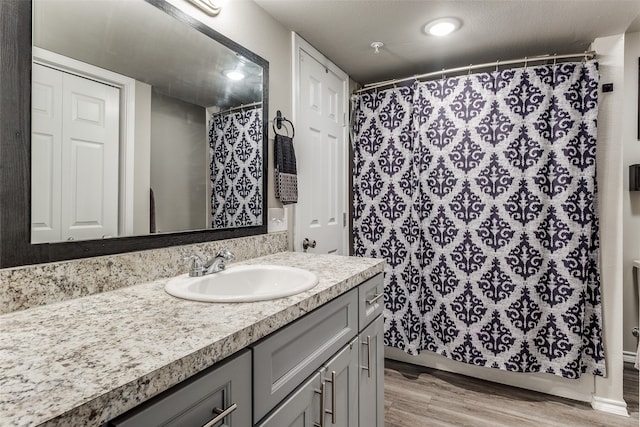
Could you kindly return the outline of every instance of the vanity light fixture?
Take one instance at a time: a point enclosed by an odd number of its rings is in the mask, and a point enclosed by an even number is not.
[[[237,69],[232,69],[234,70],[229,70],[224,72],[225,76],[231,80],[235,81],[239,81],[245,78],[245,74]]]
[[[424,32],[428,35],[439,37],[445,36],[452,33],[460,28],[462,23],[458,18],[450,17],[441,18],[431,21],[424,26]]]
[[[196,6],[200,9],[207,14],[211,16],[216,16],[221,12],[221,7],[217,5],[211,0],[189,0],[189,2]]]

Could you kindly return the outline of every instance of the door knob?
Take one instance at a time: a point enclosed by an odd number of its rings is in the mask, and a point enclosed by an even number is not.
[[[310,240],[307,238],[305,238],[302,244],[304,252],[306,252],[308,248],[315,248],[316,246],[316,241],[314,240]]]

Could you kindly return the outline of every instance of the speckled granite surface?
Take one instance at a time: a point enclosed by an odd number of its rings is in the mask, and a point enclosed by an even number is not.
[[[188,263],[181,258],[187,255],[197,254],[203,258],[214,255],[220,248],[227,247],[234,252],[238,261],[245,260],[269,254],[286,251],[288,246],[287,233],[283,232],[181,246],[61,262],[20,267],[0,270],[0,314],[99,293],[167,277],[172,277],[188,271]]]
[[[383,261],[374,259],[284,252],[243,262],[286,265],[305,268],[318,274],[319,282],[313,289],[297,295],[276,300],[251,303],[221,304],[186,301],[168,295],[163,289],[166,279],[11,313],[0,316],[0,425],[39,425],[78,426],[97,425],[116,416],[265,336],[382,271]]]

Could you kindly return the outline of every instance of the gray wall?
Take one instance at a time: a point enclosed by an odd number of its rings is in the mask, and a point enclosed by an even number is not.
[[[208,204],[206,188],[208,149],[206,137],[205,109],[161,94],[154,90],[151,99],[151,187],[154,191],[156,212],[156,224],[158,232],[193,230],[206,228],[206,208]]]
[[[149,233],[150,218],[149,216],[150,162],[151,116],[150,118],[151,102],[151,86],[142,82],[136,81],[136,99],[134,157],[134,208],[133,235],[144,235]]]

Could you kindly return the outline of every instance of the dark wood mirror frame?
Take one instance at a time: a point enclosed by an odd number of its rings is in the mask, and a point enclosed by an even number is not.
[[[163,0],[144,0],[249,59],[263,68],[263,206],[262,225],[222,230],[203,230],[109,239],[54,243],[31,244],[31,114],[32,6],[31,1],[0,1],[0,268],[67,260],[151,249],[262,234],[267,232],[267,213],[268,115],[268,61],[255,54],[176,8]]]

